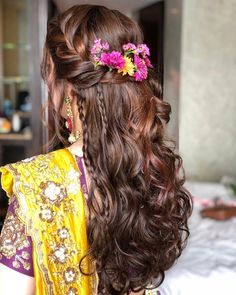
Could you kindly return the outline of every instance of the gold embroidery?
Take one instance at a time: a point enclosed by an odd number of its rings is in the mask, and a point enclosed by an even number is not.
[[[67,261],[68,257],[69,253],[68,255],[68,250],[65,246],[65,245],[61,244],[63,245],[57,245],[55,249],[53,249],[52,256],[53,258],[56,263],[65,263]]]
[[[65,294],[68,295],[78,295],[78,290],[76,288],[70,287],[67,293]]]
[[[72,283],[76,281],[78,275],[78,271],[74,268],[69,267],[65,270],[64,275],[64,279],[67,284],[70,283]]]
[[[41,205],[40,210],[39,216],[42,221],[51,222],[52,222],[55,215],[53,211],[52,209],[51,211],[51,208],[47,206],[42,206]]]
[[[8,260],[14,258],[13,263],[12,261],[12,266],[17,269],[22,265],[24,269],[29,270],[31,267],[29,261],[30,257],[30,253],[28,251],[24,250],[21,254],[17,254],[17,251],[23,250],[24,248],[29,248],[30,244],[25,233],[25,228],[23,223],[19,220],[17,216],[12,213],[13,212],[8,211],[0,237],[0,250],[1,254],[0,260],[3,254]]]
[[[69,232],[67,228],[64,227],[58,230],[58,235],[61,240],[63,240],[67,238],[68,238],[69,234]]]
[[[159,295],[158,289],[156,287],[155,289],[147,290],[145,291],[145,295]],[[150,286],[152,285],[148,286],[150,288],[153,286]]]
[[[47,203],[48,202],[57,206],[61,206],[60,205],[63,200],[63,199],[67,197],[66,190],[63,186],[57,183],[52,181],[49,181],[45,183],[43,181],[40,185],[41,190],[42,188],[41,196],[43,200]]]
[[[20,206],[18,214],[26,224],[27,230],[27,234],[32,237],[35,252],[34,258],[36,281],[44,282],[43,289],[38,290],[36,285],[36,295],[41,294],[53,295],[55,294],[62,295],[66,294],[73,295],[80,294],[79,290],[88,290],[82,294],[87,295],[97,294],[97,275],[86,276],[81,273],[79,269],[79,263],[81,258],[87,251],[87,244],[85,208],[85,202],[83,192],[81,188],[80,181],[81,173],[76,163],[70,153],[65,149],[45,155],[41,155],[7,166],[14,176],[14,190],[19,200]],[[84,262],[87,270],[91,274],[92,263],[87,256]]]

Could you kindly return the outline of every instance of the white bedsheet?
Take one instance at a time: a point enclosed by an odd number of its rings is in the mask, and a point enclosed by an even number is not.
[[[191,235],[187,246],[179,260],[170,270],[166,272],[166,277],[164,282],[160,287],[161,295],[236,295],[236,217],[227,221],[222,222],[209,219],[202,219],[199,214],[200,207],[196,206],[190,221],[190,229]],[[223,186],[216,184],[189,183],[188,187],[194,196],[201,196],[204,198],[212,198],[216,196],[221,196],[227,201],[233,201],[226,190]]]

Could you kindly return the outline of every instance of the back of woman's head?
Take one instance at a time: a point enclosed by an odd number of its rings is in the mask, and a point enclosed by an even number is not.
[[[127,43],[140,44],[143,40],[142,34],[138,25],[120,12],[100,6],[82,5],[75,6],[58,16],[49,23],[42,66],[42,72],[49,89],[49,96],[58,93],[62,106],[65,93],[65,85],[69,84],[77,100],[78,108],[83,127],[83,150],[85,164],[91,179],[88,206],[92,217],[88,223],[88,233],[91,257],[96,261],[96,270],[99,276],[99,289],[108,294],[124,294],[131,290],[147,287],[151,283],[160,284],[164,277],[164,271],[171,267],[181,253],[188,235],[187,220],[191,211],[191,202],[189,194],[183,189],[183,180],[179,173],[182,163],[181,158],[168,147],[164,138],[164,128],[169,119],[170,106],[159,98],[160,88],[153,69],[149,69],[147,79],[138,82],[130,75],[123,75],[116,70],[110,70],[104,66],[95,67],[90,50],[97,38],[108,42],[110,49],[122,52],[122,46]],[[59,109],[55,115],[56,133],[60,140],[67,144],[64,134],[60,129]]]

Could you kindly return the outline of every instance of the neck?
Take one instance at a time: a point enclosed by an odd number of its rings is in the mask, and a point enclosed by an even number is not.
[[[82,150],[83,144],[83,140],[81,139],[79,140],[78,140],[74,143],[69,146],[70,149],[73,154],[80,156],[82,156],[83,152]]]

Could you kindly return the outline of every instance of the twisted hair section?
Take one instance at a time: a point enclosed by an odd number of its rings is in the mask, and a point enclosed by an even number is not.
[[[100,84],[98,84],[97,87],[97,96],[99,109],[102,120],[103,132],[103,134],[106,134],[107,132],[108,125],[106,111],[104,100],[102,88]]]
[[[88,51],[96,37],[107,41],[112,49],[121,50],[123,44],[130,42],[137,44],[142,43],[142,34],[137,24],[119,12],[101,6],[83,5],[73,7],[53,20],[49,25],[42,65],[42,73],[52,97],[59,85],[70,84],[77,99],[79,116],[83,126],[83,143],[84,161],[91,180],[89,188],[88,208],[90,213],[90,218],[88,222],[89,254],[96,263],[96,270],[99,276],[99,292],[106,294],[123,294],[147,288],[152,283],[155,287],[163,281],[165,271],[170,268],[182,252],[188,236],[188,218],[191,213],[191,197],[184,187],[184,176],[182,172],[182,160],[165,138],[165,127],[168,122],[171,110],[169,104],[161,100],[161,90],[155,71],[149,70],[148,79],[138,83],[128,76],[123,76],[114,71],[109,71],[104,67],[94,68]],[[60,139],[64,137],[58,125],[56,125]],[[63,91],[61,91],[59,97],[63,97]]]

